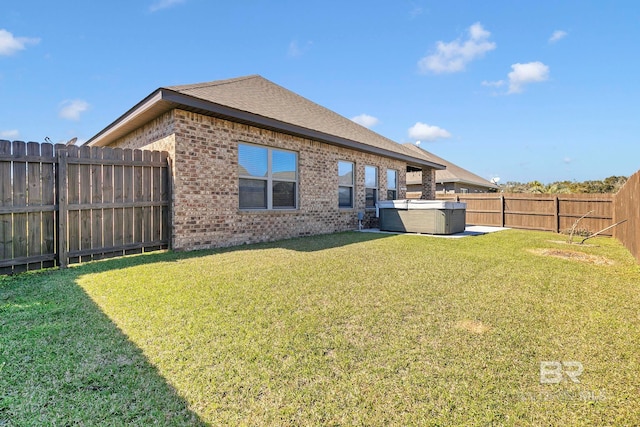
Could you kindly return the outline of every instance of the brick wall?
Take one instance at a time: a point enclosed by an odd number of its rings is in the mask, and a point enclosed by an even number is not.
[[[435,199],[436,190],[435,169],[427,168],[423,168],[421,176],[422,182],[422,192],[421,199],[425,199],[430,200]]]
[[[115,148],[148,149],[167,151],[172,155],[174,148],[173,143],[170,138],[174,133],[174,123],[175,125],[174,115],[175,109],[161,115],[144,126],[139,128],[122,138],[118,139],[108,146]]]
[[[181,110],[173,110],[117,141],[112,145],[130,148],[151,148],[169,151],[173,165],[173,249],[196,249],[227,246],[357,229],[357,212],[366,212],[364,227],[376,226],[375,210],[365,210],[364,167],[369,165],[378,167],[380,200],[386,199],[386,169],[398,170],[399,189],[398,198],[405,198],[406,166],[403,162],[311,140]],[[298,152],[299,209],[294,210],[247,211],[239,209],[238,190],[238,142],[243,142]],[[338,160],[354,161],[356,169],[355,207],[351,209],[338,209]]]

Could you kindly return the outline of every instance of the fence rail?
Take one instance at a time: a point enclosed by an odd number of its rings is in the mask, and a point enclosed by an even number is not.
[[[42,143],[0,140],[0,274],[8,274],[103,258],[164,248],[169,245],[170,177],[166,152],[56,145]]]
[[[537,230],[560,232],[570,229],[576,220],[591,211],[580,223],[578,228],[584,229],[594,232],[611,225],[613,217],[613,195],[605,194],[576,194],[546,195],[499,193],[485,193],[481,194],[438,194],[437,198],[441,200],[453,200],[467,203],[467,223],[471,224]],[[610,231],[603,235],[612,235]]]

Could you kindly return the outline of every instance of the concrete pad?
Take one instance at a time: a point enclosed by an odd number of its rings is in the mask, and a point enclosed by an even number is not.
[[[378,233],[389,234],[401,234],[410,235],[425,236],[441,238],[460,238],[472,236],[477,236],[510,229],[503,227],[481,226],[471,225],[467,225],[464,232],[448,235],[413,233],[392,232],[386,231],[382,231],[376,228],[359,230],[362,232]]]

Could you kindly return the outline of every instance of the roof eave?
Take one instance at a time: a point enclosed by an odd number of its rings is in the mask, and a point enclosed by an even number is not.
[[[480,187],[491,188],[496,188],[494,189],[500,188],[496,185],[493,185],[489,183],[487,184],[484,183],[471,181],[458,178],[457,178],[452,179],[436,180],[436,183],[440,184],[449,183],[459,183],[478,186]]]
[[[178,108],[206,115],[227,119],[246,124],[253,125],[327,143],[333,145],[344,147],[375,154],[403,161],[412,166],[419,167],[428,167],[438,170],[444,170],[445,166],[437,163],[384,149],[306,128],[267,117],[236,109],[164,88],[159,88],[121,116],[115,121],[86,142],[85,145],[103,146],[114,140],[124,136],[139,126],[174,108]]]
[[[164,100],[161,89],[158,89],[138,103],[105,128],[84,143],[83,145],[96,146],[104,146],[113,141],[131,132],[143,122],[145,123],[167,111],[171,110],[175,106]]]

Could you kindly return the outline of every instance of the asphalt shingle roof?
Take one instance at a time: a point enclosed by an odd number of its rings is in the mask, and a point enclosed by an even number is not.
[[[398,159],[417,169],[426,166],[441,170],[445,167],[434,161],[428,154],[414,151],[350,120],[258,75],[251,75],[230,79],[192,84],[162,87],[153,92],[85,143],[86,145],[105,146],[135,130],[164,113],[176,108],[249,124],[305,137],[327,143]]]
[[[315,131],[349,140],[431,162],[431,158],[423,153],[415,152],[400,144],[356,123],[345,117],[307,99],[258,75],[253,75],[231,79],[193,84],[165,87],[169,90],[243,111]]]

